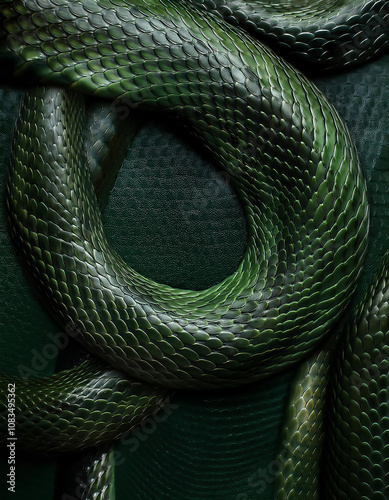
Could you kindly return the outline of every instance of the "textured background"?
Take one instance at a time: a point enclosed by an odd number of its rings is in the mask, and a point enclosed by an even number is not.
[[[137,136],[122,168],[104,214],[104,223],[110,241],[127,262],[140,272],[156,280],[180,287],[203,288],[218,282],[235,269],[243,253],[245,244],[245,222],[237,201],[227,182],[183,135],[163,120],[151,118]],[[170,415],[162,422],[148,425],[126,444],[117,445],[121,458],[117,473],[118,500],[156,499],[246,500],[272,498],[272,487],[277,468],[274,458],[277,437],[291,373],[286,373],[267,383],[215,397],[211,395],[175,395]],[[359,151],[368,184],[372,214],[370,248],[365,271],[357,298],[361,294],[385,250],[389,247],[388,161],[389,56],[351,72],[315,80],[332,101],[348,124]],[[60,332],[36,300],[14,256],[9,240],[3,202],[0,217],[0,371],[16,375],[21,366],[38,369],[41,375],[53,372],[55,359],[36,366],[37,357],[51,341],[49,335]],[[7,467],[3,459],[0,471],[0,498],[43,500],[54,498],[55,462],[23,459],[18,454],[16,474],[17,493],[4,496]],[[0,192],[3,199],[10,144],[20,93],[5,89],[1,91],[0,118]],[[154,469],[147,466],[152,460]]]

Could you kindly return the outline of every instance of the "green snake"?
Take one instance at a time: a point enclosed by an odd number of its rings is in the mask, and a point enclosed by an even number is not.
[[[218,389],[259,382],[305,359],[324,383],[329,375],[317,349],[329,338],[356,288],[368,240],[369,210],[365,184],[351,137],[335,109],[307,78],[260,42],[224,22],[221,17],[260,36],[296,64],[329,69],[358,63],[386,49],[388,17],[386,2],[320,3],[312,11],[302,2],[288,15],[285,2],[240,6],[234,2],[195,2],[195,6],[173,1],[47,1],[1,1],[0,53],[8,77],[44,85],[28,92],[21,108],[13,144],[7,199],[13,242],[31,278],[62,327],[72,325],[77,331],[77,341],[100,358],[136,381],[130,382],[98,361],[87,361],[75,369],[33,382],[19,398],[17,413],[28,449],[67,450],[110,441],[162,405],[170,389]],[[102,225],[98,202],[92,186],[84,152],[85,108],[81,92],[108,99],[126,99],[135,107],[176,116],[205,147],[218,165],[228,173],[246,215],[248,240],[244,258],[236,271],[221,283],[202,291],[176,289],[145,278],[125,263],[108,244]],[[50,438],[43,439],[27,424],[32,404],[38,413],[50,394],[53,414],[42,412],[41,426]],[[111,421],[102,407],[95,410],[89,392],[97,385],[113,408]],[[80,419],[91,429],[84,406],[93,413],[97,428],[86,437],[82,427],[72,435],[63,427],[68,420],[73,431]],[[311,372],[306,367],[299,376],[305,381]],[[386,267],[377,280],[386,284]],[[356,34],[361,34],[365,43],[355,43]],[[47,421],[58,422],[47,431]],[[65,403],[67,416],[61,414]]]

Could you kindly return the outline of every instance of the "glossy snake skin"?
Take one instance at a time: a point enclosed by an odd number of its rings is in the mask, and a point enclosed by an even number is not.
[[[306,78],[266,46],[220,20],[220,16],[260,36],[294,63],[331,68],[360,62],[386,49],[388,9],[385,2],[333,3],[326,10],[321,2],[306,16],[307,6],[286,15],[283,2],[277,3],[272,14],[268,5],[196,2],[197,7],[173,1],[71,1],[25,0],[1,3],[0,53],[8,77],[43,85],[28,92],[21,108],[13,144],[7,201],[14,245],[41,295],[46,299],[61,326],[75,325],[79,342],[94,354],[137,381],[149,384],[153,389],[119,379],[111,394],[128,391],[128,408],[140,419],[137,400],[152,412],[166,399],[165,389],[205,389],[237,386],[259,381],[311,356],[300,374],[322,406],[328,379],[328,355],[315,352],[331,333],[355,290],[367,245],[369,214],[366,189],[355,149],[348,132],[333,106]],[[113,251],[104,234],[98,204],[86,165],[83,140],[85,124],[84,100],[80,93],[130,101],[134,107],[177,116],[229,176],[246,215],[248,239],[247,249],[238,270],[216,286],[200,291],[175,289],[140,276]],[[19,404],[21,416],[34,404],[34,412],[40,412],[47,382],[54,384],[53,412],[63,426],[62,405],[55,391],[65,392],[67,405],[74,394],[73,379],[83,392],[82,369],[92,384],[104,387],[104,367],[98,366],[99,373],[84,365],[30,388]],[[279,498],[288,498],[288,488],[297,491],[293,470],[291,487],[287,472],[280,480]],[[311,461],[315,477],[319,460],[298,456],[297,462]],[[308,415],[322,429],[320,409]],[[45,448],[42,443],[31,443],[26,436],[26,446]],[[363,44],[355,43],[356,33],[368,40]],[[90,410],[93,403],[85,392],[85,406]],[[71,412],[84,408],[72,400]],[[102,442],[120,434],[119,428],[110,434]],[[324,441],[315,431],[313,443]],[[123,426],[129,425],[130,416],[123,417]],[[78,448],[90,445],[80,438]],[[128,409],[118,408],[116,418]],[[316,493],[316,478],[311,484]]]

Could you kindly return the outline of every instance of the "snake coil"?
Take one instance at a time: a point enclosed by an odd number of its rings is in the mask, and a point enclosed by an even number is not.
[[[61,325],[76,324],[81,345],[136,380],[172,389],[196,389],[237,386],[268,377],[308,356],[331,331],[353,294],[366,250],[369,220],[366,188],[354,145],[336,110],[309,80],[265,46],[219,19],[232,17],[235,3],[203,3],[215,11],[212,15],[200,8],[173,0],[16,0],[0,4],[3,23],[0,35],[0,55],[16,79],[28,77],[40,86],[27,94],[21,109],[13,143],[7,198],[13,240],[40,292],[45,296]],[[206,148],[211,156],[228,174],[246,215],[248,239],[245,255],[237,270],[222,282],[204,291],[183,290],[157,283],[137,273],[114,252],[104,234],[98,204],[86,165],[83,136],[85,124],[84,102],[81,93],[130,102],[136,107],[177,116]],[[330,68],[336,65],[343,34],[371,20],[381,23],[388,18],[382,2],[361,2],[358,6],[339,8],[323,29],[307,36],[301,28],[287,30],[288,22],[276,16],[277,24],[284,29],[277,42],[285,50],[287,40],[294,34],[291,55],[301,61],[318,53],[302,48],[308,38],[317,41],[324,37],[322,64]],[[369,42],[368,50],[356,50],[358,62],[385,49],[388,42],[384,35]],[[234,15],[235,24],[251,25],[258,13],[249,2],[246,13]],[[270,31],[269,22],[262,15],[253,31]],[[322,16],[320,7],[309,23],[300,21],[301,26],[311,26]],[[334,18],[344,20],[335,42]],[[161,390],[156,397],[160,405],[166,394]]]

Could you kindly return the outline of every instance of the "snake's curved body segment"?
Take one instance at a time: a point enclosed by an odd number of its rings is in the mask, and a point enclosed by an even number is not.
[[[21,381],[17,383],[15,422],[18,433],[18,443],[22,451],[35,454],[56,454],[85,449],[90,447],[109,444],[139,424],[146,418],[152,417],[166,405],[168,395],[166,390],[126,379],[121,372],[113,369],[100,360],[88,360],[71,369],[62,371],[52,376]],[[0,442],[5,445],[7,433],[7,392],[0,390]],[[15,383],[15,378],[2,376],[2,384]]]
[[[233,25],[239,26],[260,39],[292,63],[310,73],[338,68],[349,68],[385,51],[389,44],[389,10],[387,2],[380,0],[359,0],[351,2],[335,0],[302,1],[298,0],[287,1],[247,0],[240,2],[232,0],[190,0],[197,6],[214,13]]]
[[[389,441],[388,405],[389,389],[388,360],[389,330],[388,312],[389,298],[389,252],[386,252],[369,292],[355,314],[355,320],[348,326],[338,346],[330,386],[328,410],[328,438],[325,448],[325,464],[324,473],[329,480],[325,482],[325,496],[344,499],[356,497],[367,498],[384,498],[389,487],[388,459]]]
[[[228,173],[247,215],[248,245],[243,261],[235,273],[218,285],[203,291],[180,290],[150,281],[125,264],[106,242],[96,201],[83,160],[82,128],[83,124],[82,104],[74,94],[53,90],[29,93],[20,117],[14,143],[8,199],[15,241],[23,253],[37,283],[63,322],[73,321],[80,327],[82,343],[97,354],[137,379],[175,388],[194,388],[236,385],[265,377],[303,357],[316,346],[340,315],[354,289],[366,247],[368,224],[368,208],[365,187],[355,149],[345,126],[327,100],[304,77],[263,46],[216,19],[168,0],[131,2],[106,0],[45,3],[30,0],[2,6],[5,32],[0,51],[7,53],[17,75],[34,74],[35,80],[70,85],[74,89],[113,99],[125,97],[140,107],[174,113],[186,123]],[[44,146],[47,136],[56,146]]]

